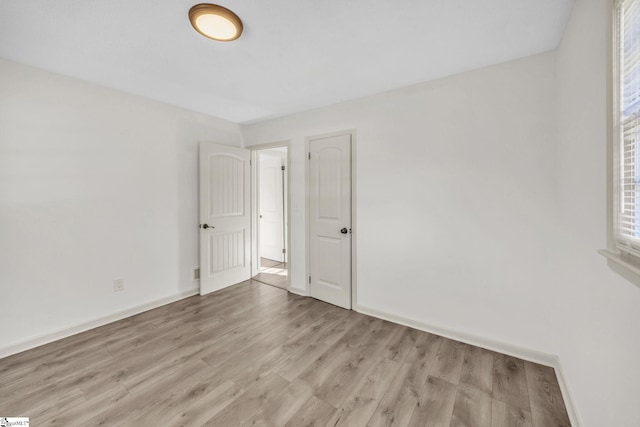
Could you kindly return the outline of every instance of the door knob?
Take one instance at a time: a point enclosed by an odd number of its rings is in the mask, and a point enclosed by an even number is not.
[[[347,228],[343,228],[339,231],[343,234],[347,234],[348,233],[348,229]]]
[[[212,229],[216,227],[212,226],[209,226],[209,225],[205,223],[205,224],[202,225],[202,228],[205,229],[212,228]]]

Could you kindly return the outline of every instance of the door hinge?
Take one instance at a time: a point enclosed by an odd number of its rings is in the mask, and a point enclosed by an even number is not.
[[[249,160],[250,167],[252,164],[252,160]]]
[[[285,171],[285,166],[281,166],[281,170],[284,171]]]
[[[311,276],[309,276],[308,279],[308,283],[311,284]]]
[[[283,255],[284,254],[286,254],[286,250],[284,247],[282,250]]]
[[[309,161],[311,158],[311,154],[309,151],[308,156]]]

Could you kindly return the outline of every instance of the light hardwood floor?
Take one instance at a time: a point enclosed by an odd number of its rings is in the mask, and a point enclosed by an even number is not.
[[[0,360],[0,416],[30,416],[32,426],[118,425],[133,426],[393,426],[518,426],[545,427],[570,425],[553,369],[349,311],[256,282],[252,280],[203,297],[196,296]]]
[[[285,289],[287,288],[287,276],[288,272],[286,263],[284,263],[264,258],[260,258],[260,273],[253,277],[253,279],[263,283]]]

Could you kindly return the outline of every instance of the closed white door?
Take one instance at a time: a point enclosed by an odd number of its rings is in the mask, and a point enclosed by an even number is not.
[[[259,214],[259,257],[267,258],[275,261],[284,262],[284,250],[285,246],[284,237],[284,166],[282,157],[264,153],[260,153],[258,163],[259,176],[258,183],[259,200],[258,204]]]
[[[351,224],[352,203],[351,196],[351,134],[310,140],[309,147],[309,251],[310,293],[313,297],[347,309],[351,309],[351,247],[352,243]]]
[[[200,256],[201,260],[200,289],[201,295],[250,279],[250,154],[249,150],[210,143],[201,143],[199,155],[200,195]]]

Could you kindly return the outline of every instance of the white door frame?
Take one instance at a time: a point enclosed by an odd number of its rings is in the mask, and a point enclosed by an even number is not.
[[[287,162],[286,166],[287,172],[287,201],[285,206],[287,219],[285,224],[287,237],[286,247],[287,253],[287,291],[291,286],[291,256],[290,252],[291,244],[291,229],[290,225],[291,219],[291,187],[290,183],[291,175],[290,171],[291,159],[291,145],[290,141],[277,142],[250,146],[245,148],[251,151],[251,260],[251,278],[259,273],[259,260],[258,256],[259,248],[258,244],[259,228],[259,223],[258,219],[259,215],[257,211],[258,205],[258,169],[257,152],[266,149],[283,147],[287,147]]]
[[[356,129],[350,129],[348,130],[340,131],[310,136],[305,138],[305,189],[306,209],[305,222],[306,244],[306,272],[305,283],[306,295],[311,295],[309,279],[310,275],[310,184],[309,164],[310,142],[313,140],[338,136],[347,135],[351,135],[351,226],[352,230],[351,243],[351,309],[355,310],[357,306],[357,267],[356,248],[357,244],[356,203]]]

